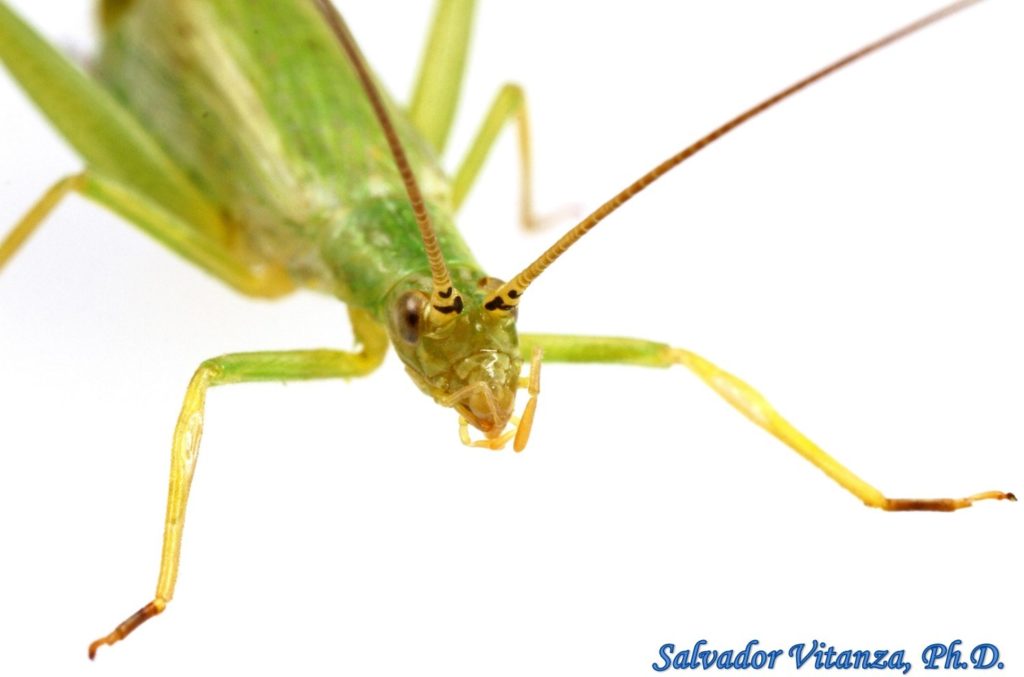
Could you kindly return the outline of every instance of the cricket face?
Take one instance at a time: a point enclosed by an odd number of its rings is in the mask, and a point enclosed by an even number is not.
[[[405,280],[390,295],[388,329],[392,342],[416,385],[440,404],[455,408],[462,417],[492,440],[501,435],[512,416],[522,366],[514,315],[498,317],[483,308],[485,295],[502,284],[494,278],[482,278],[473,290],[462,288],[463,307],[459,315],[444,322],[432,321],[430,303],[430,278]]]

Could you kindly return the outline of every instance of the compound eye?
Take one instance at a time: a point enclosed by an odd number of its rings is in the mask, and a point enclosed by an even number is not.
[[[430,298],[422,291],[409,291],[399,296],[392,309],[392,322],[399,336],[408,343],[415,344],[419,339],[425,316],[425,312]]]
[[[477,284],[480,290],[485,293],[491,292],[501,287],[505,282],[499,278],[487,276],[479,279]]]

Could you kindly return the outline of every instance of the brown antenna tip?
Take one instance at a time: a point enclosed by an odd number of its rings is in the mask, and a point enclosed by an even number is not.
[[[526,268],[503,286],[492,292],[485,300],[485,308],[494,313],[507,313],[515,309],[524,291],[544,270],[592,228],[626,202],[669,171],[742,124],[815,82],[859,60],[869,54],[895,42],[937,21],[960,11],[981,0],[959,0],[919,19],[841,58],[755,105],[656,166],[606,202],[575,226]]]

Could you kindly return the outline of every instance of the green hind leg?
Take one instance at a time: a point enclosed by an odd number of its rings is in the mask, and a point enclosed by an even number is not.
[[[553,335],[521,335],[520,340],[521,351],[525,358],[537,347],[542,348],[545,361],[552,362],[623,364],[652,367],[684,366],[696,375],[743,415],[776,437],[813,464],[868,506],[890,511],[920,510],[952,511],[968,507],[976,501],[987,499],[1016,500],[1013,494],[997,491],[990,491],[955,499],[889,499],[824,451],[781,416],[759,392],[738,378],[693,352],[659,343],[634,339],[621,338]]]
[[[382,361],[388,345],[385,331],[363,311],[350,311],[354,332],[363,349],[358,353],[333,350],[312,350],[229,354],[204,361],[195,372],[187,389],[172,441],[171,467],[160,569],[154,598],[108,634],[92,643],[89,648],[89,655],[92,659],[100,646],[113,644],[123,639],[148,619],[161,613],[173,597],[178,568],[185,515],[190,488],[194,474],[203,426],[206,392],[212,386],[261,381],[286,381],[365,376],[375,370]]]
[[[431,144],[440,156],[444,151],[458,104],[465,67],[475,5],[474,0],[440,0],[437,5],[432,25],[409,107],[409,116],[414,125]]]
[[[144,196],[91,170],[67,177],[54,184],[29,210],[0,245],[0,271],[17,252],[47,217],[69,193],[76,192],[99,203],[123,217],[187,260],[244,294],[261,297],[277,297],[292,291],[295,287],[284,271],[269,265],[254,266],[247,263],[237,254],[205,233],[198,230]]]

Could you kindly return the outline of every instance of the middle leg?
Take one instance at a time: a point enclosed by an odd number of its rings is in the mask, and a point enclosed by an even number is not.
[[[520,174],[520,221],[526,230],[535,230],[573,215],[575,208],[564,208],[552,213],[541,215],[536,213],[533,201],[533,176],[531,135],[525,93],[519,85],[510,83],[500,89],[453,179],[452,198],[453,209],[458,211],[475,182],[489,153],[503,128],[513,120],[516,125]]]

